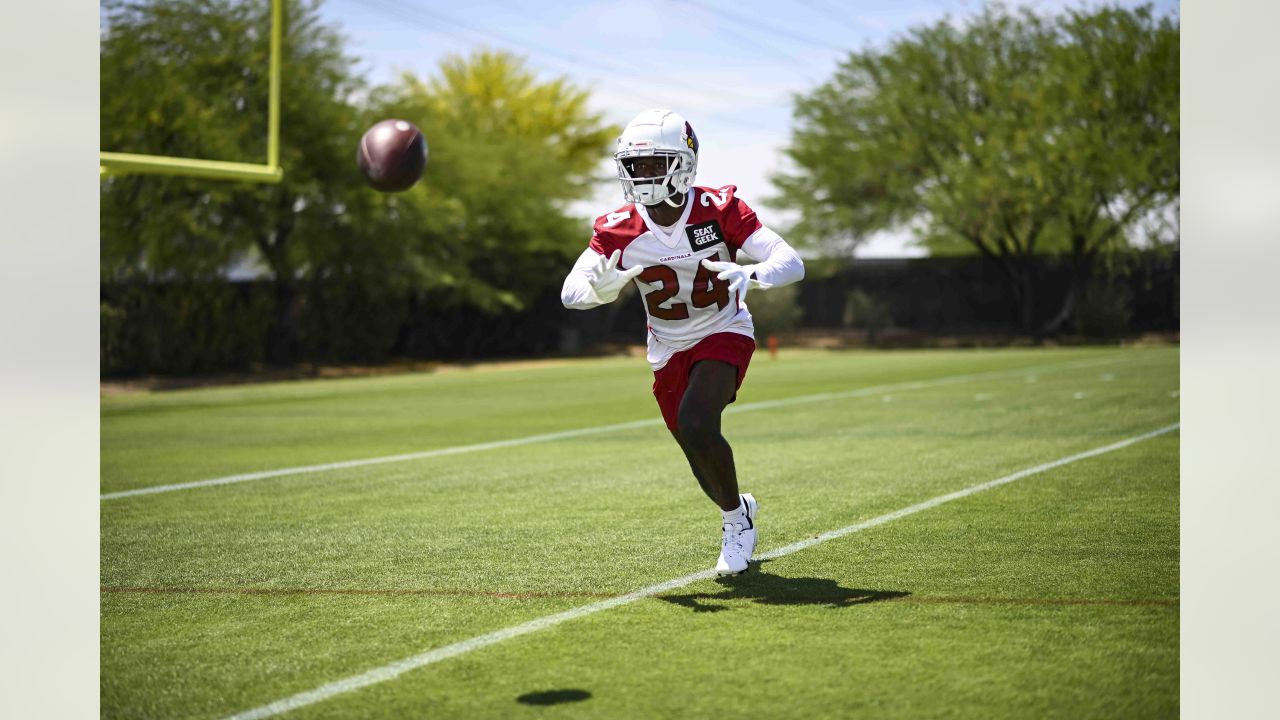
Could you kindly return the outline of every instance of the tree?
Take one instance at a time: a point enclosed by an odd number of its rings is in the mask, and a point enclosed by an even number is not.
[[[362,225],[346,211],[361,190],[358,174],[352,170],[359,115],[348,99],[362,84],[336,30],[321,24],[316,2],[286,1],[283,43],[280,164],[286,169],[282,184],[260,185],[169,176],[138,175],[107,178],[101,185],[102,276],[105,281],[185,282],[224,278],[235,265],[258,260],[266,265],[275,286],[275,312],[267,359],[281,363],[292,361],[296,349],[298,284],[312,258],[310,248],[334,242]],[[261,163],[266,156],[270,3],[216,0],[108,1],[103,6],[104,28],[100,47],[101,147],[106,150]]]
[[[788,152],[798,172],[775,176],[780,205],[799,209],[802,219],[792,232],[800,242],[832,252],[847,252],[871,232],[913,226],[933,253],[977,252],[1000,264],[1007,278],[1018,325],[1029,332],[1052,330],[1062,323],[1098,252],[1128,244],[1128,234],[1144,217],[1178,200],[1178,29],[1171,19],[1155,19],[1149,7],[1132,10],[1109,8],[1045,19],[1025,10],[1012,15],[999,5],[988,7],[961,28],[947,21],[913,30],[883,51],[852,52],[829,81],[796,101],[797,126]],[[1077,276],[1059,311],[1045,327],[1035,326],[1036,255],[1066,254]]]
[[[428,171],[420,185],[393,204],[403,233],[429,245],[421,254],[431,258],[430,282],[451,291],[445,302],[474,305],[490,311],[524,308],[546,288],[561,283],[566,261],[582,250],[589,228],[567,211],[570,203],[588,196],[593,172],[620,129],[604,123],[601,115],[587,110],[588,94],[560,78],[541,83],[516,56],[507,53],[480,51],[468,57],[449,56],[441,63],[438,76],[424,80],[406,73],[399,83],[374,91],[368,118],[400,117],[421,127],[429,143]]]
[[[1149,8],[1132,11],[1105,9],[1092,13],[1072,11],[1057,25],[1058,42],[1053,47],[1053,67],[1061,81],[1051,85],[1052,103],[1075,121],[1069,133],[1063,132],[1043,149],[1057,171],[1049,177],[1050,192],[1058,200],[1057,229],[1064,236],[1074,278],[1060,309],[1045,328],[1052,330],[1064,323],[1085,291],[1095,258],[1101,253],[1127,246],[1132,229],[1147,216],[1177,206],[1179,194],[1179,32],[1170,20],[1154,21]]]
[[[469,306],[491,311],[521,309],[562,276],[566,260],[580,248],[589,226],[568,214],[567,204],[586,195],[591,174],[617,130],[586,109],[588,95],[560,79],[540,83],[514,56],[492,52],[444,61],[438,78],[423,81],[410,76],[355,103],[364,87],[337,31],[321,23],[315,2],[289,0],[286,4],[281,113],[281,185],[258,185],[167,176],[121,176],[104,180],[101,193],[102,274],[103,282],[187,283],[225,280],[232,268],[260,262],[270,274],[275,297],[266,359],[283,365],[304,352],[329,358],[373,359],[390,353],[410,293],[428,293],[434,307]],[[256,162],[265,157],[270,3],[226,0],[109,1],[103,6],[101,146],[106,150]],[[367,188],[355,167],[355,151],[362,129],[385,116],[414,120],[428,137],[430,157],[425,178],[409,192],[387,196]]]

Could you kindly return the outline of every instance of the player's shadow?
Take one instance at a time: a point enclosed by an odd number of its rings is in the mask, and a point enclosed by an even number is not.
[[[543,706],[583,701],[591,698],[592,694],[588,691],[579,689],[558,689],[546,691],[526,693],[516,698],[516,702],[523,704]]]
[[[747,601],[769,605],[816,605],[841,608],[904,597],[911,594],[906,591],[862,589],[841,587],[836,581],[824,578],[786,577],[763,572],[757,563],[752,563],[751,569],[744,574],[715,579],[725,589],[715,592],[657,595],[658,599],[699,612],[716,612],[730,609],[726,602]]]

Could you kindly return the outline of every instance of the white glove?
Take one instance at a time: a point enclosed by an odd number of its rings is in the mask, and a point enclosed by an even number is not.
[[[607,260],[603,256],[599,257],[595,266],[592,270],[588,281],[597,299],[602,303],[606,303],[614,301],[625,286],[644,270],[644,266],[638,265],[626,271],[619,271],[617,267],[621,254],[621,250],[615,250]]]
[[[729,282],[728,292],[732,293],[741,290],[744,299],[748,289],[766,289],[772,285],[750,278],[755,269],[756,265],[740,265],[730,262],[722,262],[704,259],[701,264],[707,269],[718,273],[716,279]]]

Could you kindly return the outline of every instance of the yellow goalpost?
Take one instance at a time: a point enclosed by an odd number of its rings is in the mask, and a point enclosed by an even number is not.
[[[167,174],[214,179],[269,183],[279,183],[283,178],[283,170],[279,165],[279,115],[283,0],[272,0],[272,21],[270,45],[267,163],[260,164],[114,152],[100,152],[100,177],[129,174]]]

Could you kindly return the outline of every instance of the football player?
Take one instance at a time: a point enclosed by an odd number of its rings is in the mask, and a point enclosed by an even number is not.
[[[731,184],[719,188],[695,187],[699,142],[691,126],[682,116],[667,110],[646,110],[629,123],[618,140],[615,160],[627,205],[596,219],[592,239],[567,276],[561,292],[566,308],[587,309],[614,301],[627,283],[635,282],[642,295],[648,318],[647,358],[654,372],[653,391],[667,426],[682,449],[701,488],[722,512],[722,550],[714,569],[723,576],[746,571],[756,544],[758,503],[751,493],[740,493],[732,451],[721,432],[721,413],[735,398],[755,348],[753,323],[745,301],[749,290],[783,286],[800,280],[805,272],[799,255],[775,232],[763,225]]]

